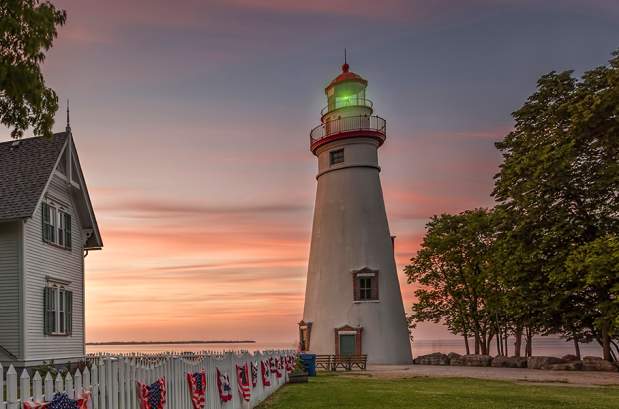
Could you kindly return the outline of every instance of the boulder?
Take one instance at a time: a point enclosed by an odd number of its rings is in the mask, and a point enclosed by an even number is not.
[[[488,355],[476,355],[472,354],[470,355],[464,355],[457,357],[452,358],[450,361],[450,365],[455,366],[466,366],[487,367],[491,365],[493,358]]]
[[[450,363],[450,365],[452,360],[457,360],[461,358],[461,355],[457,353],[453,352],[451,352],[448,354],[447,355]]]
[[[437,352],[426,355],[420,356],[414,359],[414,364],[425,365],[449,365],[449,359],[447,355],[442,353]]]
[[[565,361],[560,358],[547,356],[534,356],[532,357],[528,357],[527,362],[527,367],[530,369],[547,369],[550,365],[566,363]]]
[[[560,358],[567,362],[578,361],[579,361],[579,358],[577,356],[570,354],[568,354],[563,356]]]
[[[551,364],[545,369],[556,370],[578,371],[583,370],[584,365],[582,361],[577,360],[575,361],[571,361],[563,363]]]
[[[463,366],[464,364],[464,360],[462,355],[453,353],[455,354],[450,354],[449,361],[449,365],[454,366]]]
[[[519,368],[527,368],[527,357],[514,357],[496,356],[492,361],[491,366],[496,367]]]
[[[619,370],[616,364],[599,358],[591,359],[586,359],[592,357],[585,357],[583,360],[583,370],[588,371],[597,371],[618,372]]]

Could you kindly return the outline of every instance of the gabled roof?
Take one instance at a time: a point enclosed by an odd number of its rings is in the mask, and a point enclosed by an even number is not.
[[[68,172],[67,183],[76,202],[83,228],[92,231],[84,245],[84,249],[100,249],[103,245],[98,227],[75,147],[70,132],[55,133],[51,138],[38,137],[0,143],[0,223],[32,217],[53,175],[62,155],[68,159]]]
[[[31,217],[54,169],[60,154],[65,146],[68,136],[66,132],[54,134],[52,138],[36,137],[0,143],[0,222]]]

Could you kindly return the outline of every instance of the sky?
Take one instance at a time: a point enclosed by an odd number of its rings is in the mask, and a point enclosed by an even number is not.
[[[43,66],[47,82],[58,93],[63,111],[67,97],[71,102],[71,125],[105,245],[103,251],[91,252],[86,259],[86,340],[254,339],[260,342],[294,342],[302,312],[316,180],[316,162],[308,147],[310,129],[319,124],[321,108],[325,105],[324,86],[340,72],[345,47],[351,69],[369,80],[368,97],[374,101],[375,112],[388,121],[388,139],[380,150],[381,176],[391,232],[396,236],[396,261],[406,309],[410,309],[414,288],[407,284],[402,269],[418,248],[431,215],[492,205],[491,190],[501,157],[494,146],[513,126],[511,115],[535,89],[536,79],[548,71],[572,69],[577,73],[605,63],[619,46],[619,2],[612,0],[381,0],[264,0],[187,0],[181,1],[147,0],[56,0],[57,5],[67,10],[68,18]],[[418,339],[446,338],[450,335],[440,325],[420,325],[413,335]],[[56,130],[64,130],[64,112],[58,112]]]

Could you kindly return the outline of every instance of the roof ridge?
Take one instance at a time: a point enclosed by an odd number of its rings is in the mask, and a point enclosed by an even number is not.
[[[31,136],[33,137],[15,139],[7,140],[9,141],[0,142],[0,145],[11,144],[17,141],[19,142],[36,140],[44,138],[47,138],[44,136]],[[66,136],[68,133],[65,131],[61,131],[63,132],[59,132],[53,133],[51,138],[50,139],[60,136]]]

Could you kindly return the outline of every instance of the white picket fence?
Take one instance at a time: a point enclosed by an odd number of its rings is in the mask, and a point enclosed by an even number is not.
[[[296,355],[295,351],[266,351],[252,353],[170,353],[154,355],[140,354],[113,355],[101,354],[88,356],[87,360],[92,363],[91,369],[78,370],[63,377],[59,374],[55,378],[48,372],[44,379],[37,371],[31,379],[27,371],[23,370],[19,378],[15,369],[11,364],[6,373],[0,364],[0,409],[22,409],[24,401],[50,401],[56,392],[67,392],[70,398],[80,397],[84,390],[90,390],[92,394],[88,409],[139,409],[136,391],[136,380],[149,384],[162,377],[166,378],[167,392],[166,409],[192,409],[186,377],[186,373],[205,371],[207,380],[206,391],[206,409],[252,409],[287,382],[288,377],[284,368],[281,379],[271,374],[269,387],[264,387],[260,370],[260,362],[274,358]],[[241,366],[252,362],[259,365],[257,386],[251,389],[251,400],[247,402],[243,400],[238,392],[236,365]],[[233,399],[223,404],[220,400],[217,384],[217,368],[222,373],[228,373],[231,385]],[[251,366],[250,368],[250,388],[251,386]]]

